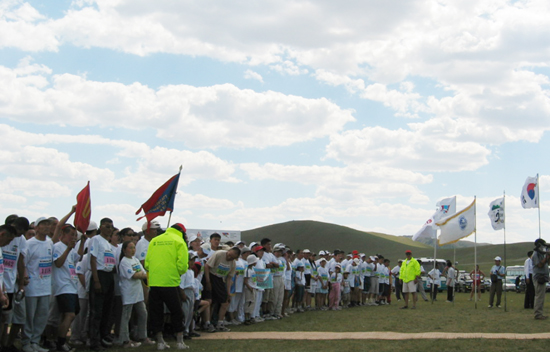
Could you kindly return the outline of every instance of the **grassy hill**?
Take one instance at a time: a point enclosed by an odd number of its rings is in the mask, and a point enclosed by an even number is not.
[[[433,257],[433,247],[422,243],[413,241],[409,238],[373,232],[365,232],[339,225],[314,221],[290,221],[283,223],[275,224],[241,232],[242,239],[248,243],[255,241],[259,242],[264,237],[270,238],[273,244],[281,242],[295,249],[303,249],[307,248],[317,253],[321,250],[329,250],[340,249],[346,252],[350,252],[355,249],[368,255],[381,254],[392,260],[393,265],[399,258],[403,259],[405,250],[410,249],[415,257]],[[477,246],[478,263],[483,271],[488,271],[493,264],[493,258],[498,255],[503,257],[504,253],[503,245],[484,245]],[[508,244],[506,249],[507,255],[507,265],[523,265],[527,251],[532,250],[533,246],[531,242]],[[460,248],[456,247],[456,260],[459,264],[459,269],[472,270],[474,261],[474,247]],[[453,248],[444,249],[438,248],[437,258],[453,260]]]

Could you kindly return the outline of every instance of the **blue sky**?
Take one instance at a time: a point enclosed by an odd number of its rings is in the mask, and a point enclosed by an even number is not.
[[[244,230],[290,220],[311,219],[397,235],[413,235],[433,212],[437,200],[457,194],[459,210],[477,196],[478,241],[500,243],[503,233],[492,231],[487,215],[489,202],[507,192],[507,241],[530,241],[539,236],[537,210],[522,210],[518,198],[526,177],[540,174],[542,233],[549,232],[550,175],[547,153],[550,149],[550,43],[547,22],[550,6],[546,1],[424,2],[351,2],[344,5],[318,1],[265,1],[260,7],[251,3],[172,1],[85,0],[52,2],[0,0],[0,144],[0,213],[15,213],[34,219],[40,216],[62,216],[70,209],[79,190],[91,180],[93,219],[110,216],[118,227],[140,227],[134,213],[150,194],[184,165],[173,218],[193,228]]]

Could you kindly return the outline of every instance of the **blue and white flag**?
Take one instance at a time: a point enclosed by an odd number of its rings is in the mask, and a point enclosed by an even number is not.
[[[469,206],[457,213],[448,217],[442,219],[435,224],[440,227],[441,231],[440,235],[438,239],[438,243],[440,246],[457,242],[461,239],[471,235],[476,229],[475,209],[476,201],[475,199]]]

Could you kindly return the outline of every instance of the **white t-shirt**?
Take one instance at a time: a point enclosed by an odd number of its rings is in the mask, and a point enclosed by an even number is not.
[[[83,253],[87,252],[86,251],[87,248],[89,251],[90,242],[91,244],[91,239],[89,238],[87,238],[85,244],[84,242]],[[78,252],[79,249],[81,244],[82,239],[78,240],[75,246],[75,250]],[[95,235],[94,237],[98,236],[99,235]]]
[[[318,285],[319,288],[323,288],[323,285],[327,285],[325,284],[327,283],[329,278],[329,274],[328,270],[325,264],[325,267],[319,266],[317,270],[318,272],[318,276],[320,277],[320,281]]]
[[[0,283],[2,283],[4,279],[4,260],[2,255],[2,251],[0,248]]]
[[[287,270],[287,261],[284,257],[280,258],[283,260],[285,266],[285,270],[284,275],[285,280],[291,280],[292,278],[292,272],[293,270],[291,265],[289,270],[288,268]]]
[[[435,268],[437,269],[433,269],[428,272],[428,283],[432,284],[433,282],[433,281],[430,277],[430,276],[434,278],[435,282],[436,285],[440,285],[440,277],[441,273],[439,269]]]
[[[275,262],[276,260],[279,264],[280,265],[276,268],[275,269],[277,270],[272,270],[273,274],[274,277],[278,277],[286,275],[285,274],[286,266],[286,262],[284,258],[282,257],[278,257],[280,258],[275,257]]]
[[[242,293],[243,291],[244,278],[245,270],[248,265],[246,261],[241,258],[238,258],[236,262],[235,276],[234,279],[235,293]]]
[[[137,272],[144,271],[143,267],[138,259],[135,257],[130,258],[124,257],[121,261],[119,266],[120,286],[122,301],[122,305],[134,304],[143,301],[144,298],[141,280],[137,279],[132,279],[132,276]]]
[[[25,258],[27,271],[29,278],[29,283],[26,287],[25,297],[34,297],[47,296],[51,295],[52,289],[52,271],[53,249],[53,242],[50,240],[41,241],[34,237],[27,241],[27,249]]]
[[[24,236],[18,236],[13,239],[10,243],[2,248],[3,257],[4,261],[4,274],[3,279],[5,287],[7,293],[15,293],[15,286],[17,275],[17,267],[20,254],[25,255],[27,245],[26,244],[27,241]]]
[[[401,267],[398,265],[396,265],[391,271],[392,275],[393,273],[397,279],[399,279],[400,271]]]
[[[77,292],[78,292],[79,299],[88,299],[88,289],[87,289],[90,285],[91,271],[89,267],[89,253],[87,253],[83,256],[81,261],[77,263],[76,270],[76,274],[84,275],[85,283],[83,287],[79,279],[78,283],[78,288]]]
[[[150,242],[144,237],[143,237],[137,242],[136,247],[136,255],[135,255],[140,261],[144,261],[146,257],[148,249],[149,244]]]
[[[256,278],[256,274],[254,268],[252,267],[248,267],[245,272],[245,277],[248,278],[248,284],[253,288],[257,288]]]
[[[53,262],[53,295],[56,296],[63,294],[78,294],[78,277],[76,273],[76,265],[78,262],[79,256],[75,249],[71,249],[65,260],[63,265],[59,269]],[[67,248],[67,245],[60,241],[54,245],[54,249],[53,260],[54,262],[63,255]]]
[[[120,261],[120,256],[122,245],[115,246],[111,243],[111,248],[112,248],[115,259],[115,264],[118,269]],[[119,275],[115,275],[114,278],[114,292],[115,296],[121,296],[120,278]]]
[[[115,254],[110,243],[105,239],[101,236],[97,235],[91,239],[91,243],[89,249],[90,254],[96,258],[97,270],[108,272],[112,272],[115,267],[116,263]]]
[[[337,273],[335,272],[330,275],[330,282],[333,283],[342,283],[343,279],[343,277],[341,273]]]
[[[182,289],[191,288],[193,288],[194,282],[194,271],[192,270],[187,270],[186,273],[182,274],[180,278],[180,286],[178,286]]]

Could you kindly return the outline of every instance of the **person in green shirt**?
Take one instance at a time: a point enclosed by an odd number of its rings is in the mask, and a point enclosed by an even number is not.
[[[150,289],[149,296],[149,311],[151,324],[151,328],[157,339],[157,350],[164,350],[170,348],[163,339],[164,319],[164,305],[166,305],[171,315],[171,320],[177,339],[177,349],[184,349],[189,347],[183,342],[183,334],[184,330],[183,321],[184,317],[181,302],[181,298],[179,288],[181,277],[188,270],[188,249],[185,241],[186,233],[186,227],[182,224],[176,224],[166,230],[164,234],[154,237],[150,242],[144,264],[145,268],[148,272]]]
[[[409,249],[405,253],[406,257],[401,266],[399,277],[402,284],[402,287],[405,305],[399,309],[404,309],[408,308],[409,297],[409,293],[412,293],[412,302],[413,306],[412,309],[416,309],[416,302],[417,298],[416,289],[416,285],[421,276],[420,265],[416,259],[412,257],[412,253]]]

